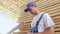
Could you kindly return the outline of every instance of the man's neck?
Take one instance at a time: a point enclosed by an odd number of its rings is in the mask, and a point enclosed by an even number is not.
[[[37,15],[41,13],[39,10],[36,10],[36,14],[34,15]]]
[[[41,13],[39,9],[36,10],[36,15],[40,14]]]

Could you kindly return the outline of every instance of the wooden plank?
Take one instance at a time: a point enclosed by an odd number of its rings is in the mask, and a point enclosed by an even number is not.
[[[60,32],[55,32],[55,34],[60,34]]]
[[[55,25],[55,28],[60,28],[60,25]]]
[[[55,25],[60,25],[60,22],[56,22]]]
[[[41,10],[46,11],[44,10],[48,10],[55,7],[56,6],[60,5],[59,3],[60,3],[60,1],[58,2],[56,2],[51,5],[49,5],[40,9]]]
[[[56,28],[58,29],[55,29],[55,32],[60,32],[60,28]]]

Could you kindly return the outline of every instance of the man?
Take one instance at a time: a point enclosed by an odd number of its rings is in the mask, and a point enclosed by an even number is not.
[[[31,2],[27,4],[27,8],[23,11],[27,12],[28,12],[28,11],[34,15],[34,17],[31,23],[31,28],[36,26],[36,22],[37,22],[41,15],[41,14],[45,13],[44,14],[40,22],[39,23],[38,28],[38,32],[35,33],[27,32],[29,34],[54,34],[54,26],[53,28],[54,24],[54,23],[51,18],[47,13],[42,12],[41,13],[39,9],[37,9],[36,4],[33,2]]]

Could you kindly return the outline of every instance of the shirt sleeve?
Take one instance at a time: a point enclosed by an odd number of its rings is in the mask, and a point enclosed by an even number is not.
[[[53,21],[50,16],[46,13],[44,15],[44,22],[45,28],[51,27],[51,26],[55,25]]]

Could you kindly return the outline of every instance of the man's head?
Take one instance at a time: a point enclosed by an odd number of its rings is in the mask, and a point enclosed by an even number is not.
[[[29,10],[32,14],[36,14],[36,9],[37,11],[36,4],[33,2],[29,2],[31,3],[28,3],[26,7],[28,7],[23,11],[28,12]]]

